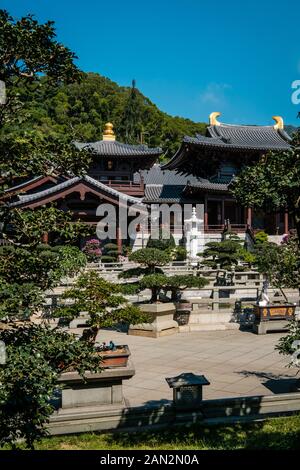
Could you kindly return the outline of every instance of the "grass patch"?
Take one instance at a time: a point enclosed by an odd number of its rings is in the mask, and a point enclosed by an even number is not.
[[[44,438],[36,445],[36,449],[45,450],[91,450],[134,449],[151,450],[224,450],[247,449],[270,449],[275,450],[280,449],[285,450],[300,449],[300,414],[289,417],[275,418],[256,423],[248,423],[229,425],[205,426],[198,424],[191,427],[184,427],[144,432],[103,434],[97,433],[88,433],[77,435],[69,435]]]

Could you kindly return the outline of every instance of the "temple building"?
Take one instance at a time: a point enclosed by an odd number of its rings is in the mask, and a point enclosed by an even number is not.
[[[220,113],[215,112],[210,115],[206,136],[198,135],[194,137],[184,136],[181,146],[171,160],[162,166],[154,165],[150,170],[141,172],[146,186],[144,202],[153,203],[157,202],[176,203],[204,203],[204,231],[208,234],[221,234],[225,224],[230,223],[232,230],[236,232],[244,232],[248,228],[265,230],[269,235],[279,235],[288,232],[290,225],[287,212],[283,209],[276,213],[269,211],[254,211],[250,208],[241,207],[235,200],[229,189],[229,185],[235,175],[239,173],[242,168],[256,161],[269,151],[288,151],[291,146],[291,139],[285,131],[282,118],[278,116],[274,117],[275,126],[256,126],[223,124],[217,120]]]
[[[242,168],[257,160],[270,151],[288,151],[291,146],[291,139],[285,131],[282,118],[275,116],[275,126],[234,125],[221,123],[217,119],[220,113],[211,113],[205,136],[184,137],[181,146],[173,157],[166,164],[159,164],[158,160],[162,153],[161,148],[149,148],[145,145],[130,145],[116,141],[112,123],[106,124],[102,141],[90,143],[74,143],[78,149],[85,149],[92,153],[92,163],[87,175],[82,177],[69,177],[65,175],[43,177],[39,176],[7,190],[11,206],[32,209],[52,203],[64,211],[70,210],[74,216],[89,224],[97,224],[100,218],[95,214],[100,203],[109,203],[114,205],[119,215],[121,205],[139,204],[146,213],[153,204],[180,204],[183,208],[185,204],[204,204],[204,231],[207,240],[220,239],[225,225],[230,224],[233,231],[242,234],[250,230],[263,229],[270,235],[280,235],[287,232],[291,226],[284,208],[276,213],[267,210],[264,212],[242,207],[236,202],[229,189],[229,184]],[[122,243],[128,243],[117,222],[116,240],[121,253]],[[144,246],[148,235],[139,234],[139,242],[133,241],[134,249]],[[176,238],[176,232],[182,233],[182,226],[178,228],[171,218],[171,230],[179,244],[181,236]],[[52,236],[46,233],[45,241]]]

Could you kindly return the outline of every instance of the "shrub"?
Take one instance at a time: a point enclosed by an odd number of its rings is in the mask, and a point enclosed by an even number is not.
[[[267,233],[263,231],[260,231],[256,233],[254,237],[255,244],[259,245],[268,242],[268,237]]]
[[[176,246],[174,238],[172,234],[160,228],[159,233],[159,237],[158,239],[154,239],[150,236],[147,244],[147,248],[153,248],[158,249],[164,251],[168,251],[172,250]]]
[[[187,251],[185,247],[181,246],[177,246],[172,252],[175,260],[178,261],[185,261],[187,258]]]

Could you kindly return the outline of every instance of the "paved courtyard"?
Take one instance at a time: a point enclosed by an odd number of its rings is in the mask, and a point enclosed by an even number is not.
[[[286,368],[287,358],[278,354],[274,347],[283,333],[270,333],[266,335],[259,336],[247,331],[235,330],[181,333],[156,339],[143,337],[129,336],[123,333],[102,330],[98,337],[98,341],[108,341],[112,339],[116,344],[128,344],[131,352],[131,360],[135,367],[136,373],[132,379],[124,382],[124,394],[128,405],[135,405],[168,400],[172,399],[172,392],[165,381],[165,377],[172,377],[184,372],[193,372],[197,374],[204,374],[212,384],[204,388],[204,398],[210,398],[231,397],[245,395],[269,395],[275,393],[281,393],[290,391],[291,384],[296,381],[296,369]]]

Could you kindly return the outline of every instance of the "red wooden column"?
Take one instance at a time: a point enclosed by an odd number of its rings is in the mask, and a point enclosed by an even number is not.
[[[247,210],[247,224],[250,228],[252,225],[252,214],[253,212],[251,207],[248,207]]]
[[[284,216],[284,233],[287,234],[288,234],[289,230],[289,222],[288,211],[285,211]]]
[[[204,230],[207,230],[208,226],[208,203],[206,195],[205,194],[204,207]]]
[[[121,255],[122,253],[122,238],[121,229],[118,225],[117,227],[117,231],[116,235],[117,239],[118,255]]]

